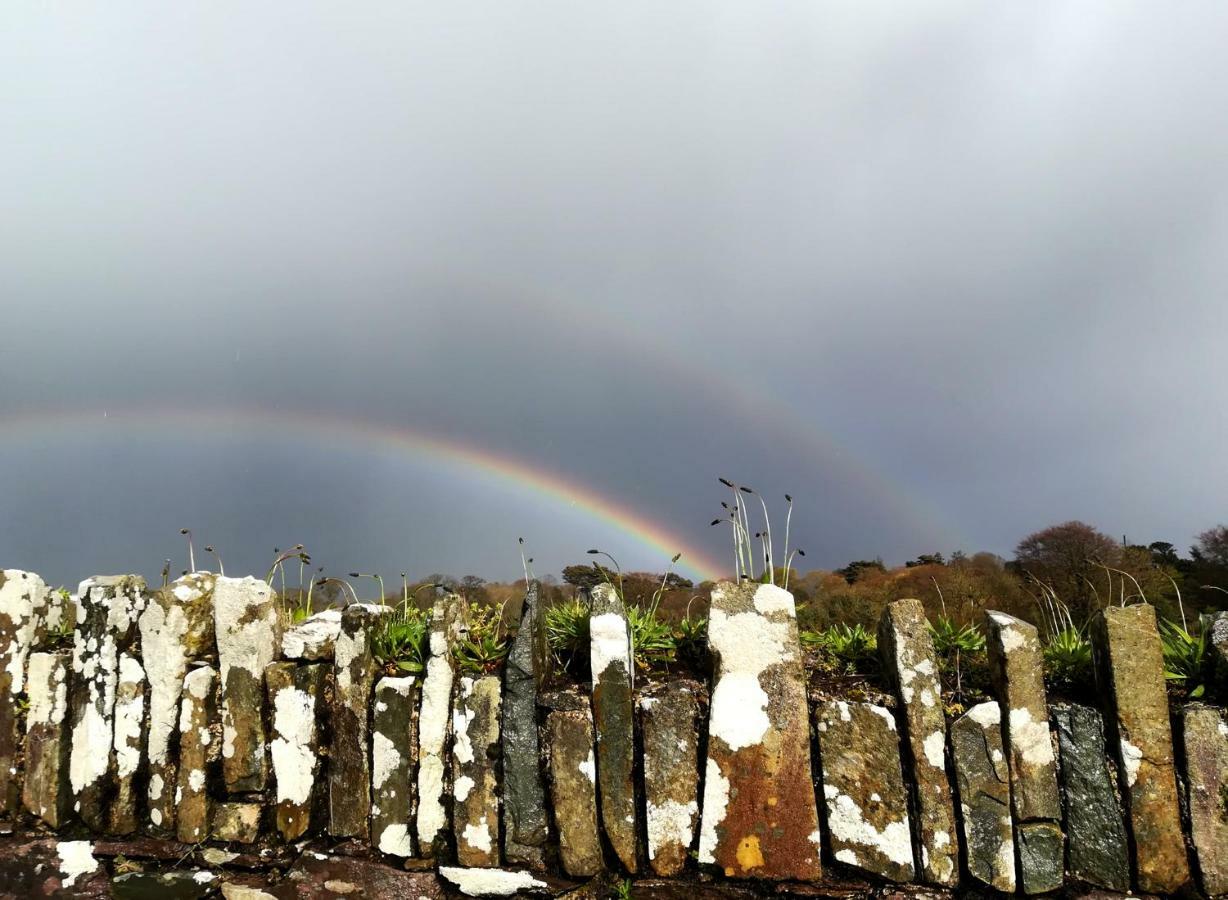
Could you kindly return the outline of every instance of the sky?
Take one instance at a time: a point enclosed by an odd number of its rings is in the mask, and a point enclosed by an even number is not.
[[[326,571],[519,577],[521,536],[540,576],[604,549],[625,569],[661,571],[676,551],[684,574],[710,577],[733,567],[729,529],[708,527],[728,496],[718,476],[754,487],[768,503],[780,560],[786,492],[794,498],[790,540],[816,568],[877,556],[894,565],[926,551],[1010,552],[1026,533],[1075,517],[1136,543],[1164,539],[1186,548],[1200,530],[1228,520],[1228,341],[1228,80],[1221,77],[1228,11],[1221,3],[650,3],[184,2],[12,3],[0,8],[0,564],[70,585],[92,574],[188,567],[181,527],[222,554],[228,574],[265,574],[275,548],[302,542]]]

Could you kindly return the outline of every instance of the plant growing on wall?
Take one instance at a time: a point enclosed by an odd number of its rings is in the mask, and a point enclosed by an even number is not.
[[[453,646],[453,655],[460,671],[476,675],[487,674],[497,670],[502,664],[508,653],[510,645],[509,636],[503,622],[503,607],[486,606],[482,607],[469,607],[466,635]]]
[[[424,672],[428,647],[429,615],[409,602],[407,598],[393,613],[384,616],[374,631],[372,639],[372,650],[373,656],[380,668],[389,674],[415,674]]]
[[[1170,684],[1183,688],[1191,699],[1201,698],[1205,692],[1205,677],[1207,669],[1209,636],[1211,621],[1211,615],[1203,614],[1193,632],[1174,622],[1166,619],[1159,622],[1159,627],[1165,667],[1165,678]]]
[[[795,556],[806,556],[802,550],[789,548],[791,518],[793,502],[791,495],[784,495],[787,505],[782,552],[784,566],[778,573],[771,519],[765,499],[753,489],[724,478],[718,478],[719,482],[732,491],[732,504],[722,501],[721,505],[727,515],[712,520],[711,526],[730,524],[733,542],[734,571],[737,580],[760,581],[765,584],[777,584],[778,574],[781,580],[780,586],[787,590],[792,561]],[[762,527],[752,533],[751,515],[748,511],[747,496],[758,499],[762,515]],[[757,573],[758,564],[762,562],[762,571]]]

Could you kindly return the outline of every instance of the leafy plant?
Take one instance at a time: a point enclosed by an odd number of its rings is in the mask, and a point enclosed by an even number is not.
[[[553,605],[545,611],[545,628],[548,642],[560,665],[571,672],[576,662],[586,658],[589,650],[589,608],[584,602],[577,598]]]
[[[503,607],[486,606],[476,608],[470,606],[466,635],[453,646],[453,655],[461,671],[472,674],[485,674],[495,671],[502,663],[509,651],[509,638],[502,620]]]
[[[707,658],[707,631],[708,621],[706,617],[701,615],[692,615],[689,611],[673,628],[673,635],[677,659],[699,669]]]
[[[943,665],[950,664],[959,654],[972,654],[984,652],[986,648],[986,638],[974,624],[967,624],[960,626],[945,616],[941,616],[930,623],[929,628],[935,651]]]
[[[1087,683],[1091,676],[1093,661],[1091,644],[1084,632],[1072,625],[1068,626],[1051,634],[1043,649],[1043,656],[1047,675],[1053,684],[1070,688]]]
[[[1170,620],[1161,620],[1159,626],[1165,669],[1165,679],[1171,683],[1187,689],[1189,698],[1196,699],[1202,697],[1205,692],[1204,676],[1206,671],[1210,617],[1204,613],[1199,620],[1199,624],[1194,633]]]
[[[799,635],[802,645],[808,649],[819,651],[833,669],[846,675],[870,675],[877,670],[878,664],[876,636],[861,625],[836,624],[823,631],[804,631]]]
[[[402,603],[392,614],[384,616],[375,630],[372,640],[373,656],[381,668],[394,670],[400,673],[414,674],[422,672],[425,667],[428,647],[429,617],[427,613],[408,603]]]
[[[667,664],[675,660],[677,647],[671,625],[659,617],[654,605],[646,608],[635,606],[627,607],[626,612],[630,634],[633,661],[636,666],[645,669],[657,665]]]

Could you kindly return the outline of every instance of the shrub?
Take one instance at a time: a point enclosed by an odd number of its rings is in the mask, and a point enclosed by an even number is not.
[[[1083,631],[1071,625],[1052,634],[1043,648],[1043,657],[1047,676],[1052,686],[1061,687],[1068,690],[1086,686],[1091,679],[1093,659],[1091,644]]]
[[[545,628],[548,642],[561,667],[575,675],[582,671],[589,652],[589,608],[582,600],[575,598],[554,605],[548,608],[545,615]]]
[[[945,617],[939,617],[928,625],[935,649],[941,665],[950,665],[962,654],[976,654],[986,651],[986,638],[975,625],[969,624],[958,626],[950,619]]]
[[[833,669],[843,674],[854,675],[874,675],[878,670],[878,662],[876,636],[861,625],[836,624],[823,631],[802,631],[799,636],[803,647],[818,651]]]
[[[1165,668],[1165,678],[1171,684],[1185,689],[1191,699],[1202,698],[1206,687],[1204,677],[1206,669],[1210,617],[1204,614],[1200,618],[1194,634],[1170,620],[1161,620],[1159,625]]]

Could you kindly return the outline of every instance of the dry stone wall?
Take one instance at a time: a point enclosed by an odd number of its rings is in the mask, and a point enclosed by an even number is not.
[[[591,683],[560,689],[548,679],[543,608],[532,584],[506,667],[481,673],[456,670],[453,648],[465,635],[466,605],[453,594],[435,599],[423,673],[381,674],[372,656],[373,634],[389,609],[359,603],[283,628],[274,595],[265,582],[193,573],[153,592],[136,576],[89,578],[78,591],[73,630],[62,628],[51,594],[34,574],[5,569],[0,576],[0,811],[0,896],[271,897],[608,895],[629,877],[635,896],[873,895],[896,883],[920,882],[933,892],[981,888],[1030,894],[1087,891],[1228,894],[1228,717],[1213,703],[1170,709],[1153,609],[1145,606],[1106,609],[1094,627],[1103,708],[1047,701],[1035,628],[998,612],[985,619],[994,698],[948,717],[923,609],[916,601],[897,601],[886,608],[879,633],[888,694],[853,697],[808,688],[792,596],[775,585],[721,584],[713,590],[709,624],[710,682],[637,677],[627,613],[612,587],[592,596]]]

